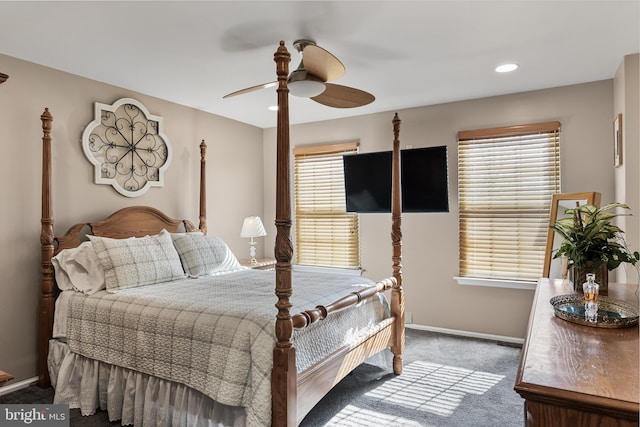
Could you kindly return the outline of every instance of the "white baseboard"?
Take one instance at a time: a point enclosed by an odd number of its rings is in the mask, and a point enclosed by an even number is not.
[[[520,338],[489,334],[443,328],[413,324],[404,325],[408,328],[433,332],[466,337],[483,339],[487,340],[520,344],[524,344],[524,339]]]
[[[6,385],[0,388],[0,396],[28,387],[33,384],[37,383],[39,377],[33,377],[28,379],[8,385]]]

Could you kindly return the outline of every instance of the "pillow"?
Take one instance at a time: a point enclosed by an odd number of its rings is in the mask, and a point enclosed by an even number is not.
[[[102,267],[93,247],[91,242],[83,242],[76,248],[65,249],[59,252],[52,260],[57,285],[60,290],[75,290],[90,295],[100,290],[105,289],[105,277]]]
[[[185,273],[180,262],[180,258],[173,245],[171,236],[165,229],[160,234],[138,238],[117,239],[89,236],[101,265],[104,271],[107,291],[112,293],[124,289],[142,286],[185,278]]]
[[[241,268],[240,263],[226,244],[221,238],[212,236],[207,236],[200,233],[173,233],[171,236],[185,271],[190,277],[194,278]]]

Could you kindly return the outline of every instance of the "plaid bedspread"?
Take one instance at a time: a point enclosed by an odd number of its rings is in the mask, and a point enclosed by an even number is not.
[[[274,327],[275,319],[274,272],[247,269],[233,273],[197,279],[189,279],[128,289],[112,294],[102,291],[90,296],[76,293],[70,298],[67,319],[67,340],[72,352],[94,359],[187,385],[226,405],[247,407],[247,425],[271,425],[271,384],[272,352],[275,341]],[[351,309],[342,311],[308,328],[294,332],[298,370],[302,371],[332,351],[362,335],[369,328],[388,316],[388,304],[384,298],[374,298]],[[320,305],[325,305],[353,291],[355,287],[370,286],[372,282],[360,277],[293,272],[292,314]]]

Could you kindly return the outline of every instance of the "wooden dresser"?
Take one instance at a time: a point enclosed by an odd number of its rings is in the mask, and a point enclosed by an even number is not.
[[[596,328],[572,323],[556,317],[549,301],[553,296],[572,292],[569,284],[556,280],[541,279],[538,284],[529,321],[528,329],[514,388],[525,400],[525,426],[581,427],[638,426],[640,406],[639,369],[639,330],[637,325],[631,328],[615,329]],[[611,283],[608,297],[626,301],[637,306],[638,298],[635,292],[638,286]]]

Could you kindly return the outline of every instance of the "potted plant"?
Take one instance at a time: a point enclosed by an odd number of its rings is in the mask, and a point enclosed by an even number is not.
[[[600,293],[606,296],[608,288],[608,271],[613,270],[623,263],[628,263],[635,266],[640,258],[640,253],[630,251],[623,236],[624,232],[617,226],[612,224],[612,220],[618,216],[627,214],[615,212],[616,209],[630,209],[627,205],[620,203],[613,203],[599,208],[592,205],[582,205],[565,211],[566,217],[557,220],[551,227],[556,232],[564,239],[554,255],[554,259],[564,256],[568,258],[570,267],[573,271],[574,288],[579,291],[585,279],[586,273],[596,273],[596,282],[600,285]]]

